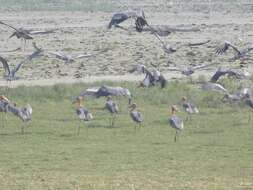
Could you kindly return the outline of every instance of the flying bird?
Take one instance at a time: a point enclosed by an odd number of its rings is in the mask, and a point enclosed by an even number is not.
[[[144,65],[142,64],[138,64],[133,67],[133,68],[128,71],[131,73],[132,73],[136,71],[139,73],[145,74],[145,75],[144,79],[140,82],[140,86],[147,87],[154,86],[158,83],[160,84],[161,88],[164,88],[166,86],[167,82],[167,81],[164,76],[163,76],[161,72],[154,68],[150,69],[146,69],[148,68]]]
[[[241,59],[243,60],[248,59],[247,56],[253,49],[253,44],[249,47],[245,49],[239,50],[236,46],[231,43],[227,41],[225,41],[220,47],[216,48],[216,53],[217,55],[221,55],[225,53],[230,49],[232,48],[234,52],[235,56],[232,59],[232,61],[239,60],[237,59]]]
[[[108,26],[108,29],[111,29],[112,27],[113,26],[118,27],[124,29],[123,27],[119,26],[119,24],[130,18],[136,19],[135,20],[135,22],[137,31],[140,30],[142,30],[144,24],[145,25],[147,23],[145,19],[145,15],[143,10],[138,10],[140,11],[128,11],[117,13],[115,13],[112,17],[110,22]]]
[[[250,73],[248,73],[248,72],[241,69],[233,69],[227,68],[229,69],[223,68],[220,67],[214,74],[211,78],[210,81],[211,82],[216,82],[218,81],[220,77],[227,75],[229,77],[234,77],[238,79],[246,79],[250,77]]]
[[[202,84],[201,88],[204,90],[212,91],[221,93],[226,94],[228,93],[228,90],[226,89],[221,85],[217,83],[207,82],[206,82]]]
[[[6,59],[0,56],[0,63],[1,61],[5,72],[4,74],[4,78],[9,81],[15,80],[19,78],[15,76],[17,71],[27,62],[28,62],[37,57],[40,56],[43,51],[43,50],[37,47],[35,43],[33,43],[35,50],[32,54],[28,56],[14,67],[13,69],[10,69],[10,67]]]
[[[99,87],[92,87],[87,89],[79,94],[79,96],[84,96],[82,97],[89,96],[95,96],[97,98],[101,97],[114,96],[124,96],[128,97],[128,102],[130,106],[132,99],[132,95],[130,91],[126,88],[120,87],[109,86],[103,85]]]
[[[87,58],[94,56],[95,55],[89,54],[83,54],[75,55],[75,56],[61,52],[48,51],[48,54],[52,55],[59,59],[64,61],[65,63],[66,64],[71,63],[78,59]]]
[[[1,21],[0,20],[0,24],[7,26],[13,29],[14,31],[15,29],[14,33],[11,34],[9,38],[13,38],[11,37],[15,36],[19,39],[21,39],[21,44],[23,40],[24,42],[24,47],[25,49],[26,40],[32,40],[33,38],[29,33],[29,31],[22,28],[19,28],[19,29],[12,26]]]
[[[167,69],[170,71],[177,71],[181,72],[181,74],[188,76],[189,76],[195,73],[195,71],[200,70],[210,69],[208,68],[213,65],[215,64],[213,63],[209,64],[205,64],[194,66],[189,66],[175,67],[171,67]]]
[[[179,135],[179,132],[183,130],[184,126],[183,120],[177,116],[176,117],[176,112],[178,112],[178,108],[174,105],[172,106],[171,107],[171,117],[169,118],[169,122],[170,126],[176,130],[175,137],[174,136],[174,141],[176,142]]]

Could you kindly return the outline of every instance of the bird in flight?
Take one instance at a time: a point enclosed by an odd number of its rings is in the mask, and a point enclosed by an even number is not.
[[[253,49],[253,44],[247,48],[240,50],[234,45],[231,43],[227,41],[225,41],[220,47],[216,48],[215,52],[217,55],[221,55],[225,53],[230,49],[232,48],[234,50],[235,56],[231,59],[232,61],[241,60],[243,61],[248,60],[253,60],[246,56],[250,55],[249,54]]]
[[[40,56],[43,51],[43,50],[37,47],[35,43],[33,43],[33,45],[35,49],[35,51],[31,54],[29,55],[23,60],[19,63],[12,69],[10,69],[10,67],[6,59],[0,56],[0,63],[1,61],[5,72],[4,73],[4,78],[9,81],[15,80],[19,78],[15,76],[18,70],[27,62],[28,62],[37,57]]]

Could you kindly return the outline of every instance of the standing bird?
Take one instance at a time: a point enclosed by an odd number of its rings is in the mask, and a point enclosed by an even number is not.
[[[83,120],[83,122],[92,120],[93,119],[93,115],[89,112],[89,110],[81,105],[81,103],[83,99],[83,97],[79,96],[73,103],[77,104],[76,105],[76,113],[78,117],[80,122],[79,122],[77,134],[78,136],[80,132],[81,123]],[[88,136],[88,127],[86,127],[87,131],[86,133]]]
[[[179,135],[179,133],[182,129],[183,131],[184,126],[183,121],[182,119],[176,116],[176,112],[178,112],[178,109],[174,104],[171,108],[171,117],[169,118],[169,122],[170,126],[176,130],[175,137],[174,136],[174,141],[176,142]]]
[[[111,96],[109,96],[111,95],[107,96],[106,104],[105,105],[105,109],[107,109],[111,114],[111,118],[109,120],[111,128],[112,127],[114,126],[115,118],[116,118],[116,114],[118,114],[119,110],[119,109],[116,103],[113,101]]]
[[[14,104],[8,103],[6,106],[7,112],[11,112],[12,113],[16,116],[22,120],[23,124],[21,126],[21,134],[24,134],[24,130],[25,124],[26,126],[28,122],[31,121],[32,117],[31,118],[32,114],[32,108],[28,103],[26,106],[22,107],[17,107],[16,104]]]
[[[225,41],[224,44],[217,48],[216,49],[216,53],[217,55],[221,55],[225,53],[230,48],[234,49],[235,55],[232,59],[232,61],[238,60],[239,59],[243,61],[246,60],[251,60],[246,56],[250,53],[249,52],[253,50],[253,45],[252,45],[249,47],[245,49],[241,50],[240,50],[235,46],[229,42],[227,41]]]
[[[7,110],[7,106],[10,102],[8,98],[3,95],[0,95],[0,112],[4,114],[0,114],[2,115],[2,123],[3,127],[4,127],[7,120],[6,116]]]
[[[245,101],[246,105],[247,105],[251,108],[251,112],[252,112],[253,112],[253,97],[249,96],[251,95],[247,93],[244,97],[243,99],[245,99]],[[250,112],[248,122],[249,123],[251,119],[251,114]]]
[[[17,63],[16,67],[11,70],[7,61],[7,60],[0,56],[0,62],[2,62],[4,70],[5,70],[4,78],[9,81],[15,80],[19,78],[15,76],[16,72],[27,62],[28,62],[37,57],[40,56],[43,51],[43,50],[37,47],[35,43],[33,43],[35,50],[32,54],[28,56],[22,61],[18,64]]]
[[[129,106],[130,110],[130,115],[132,119],[137,125],[136,124],[135,127],[135,131],[136,133],[136,128],[138,124],[139,128],[141,127],[141,123],[143,122],[143,118],[141,114],[137,109],[137,106],[134,102],[133,104]]]
[[[198,114],[199,112],[198,108],[191,102],[188,101],[186,96],[183,96],[182,99],[182,105],[184,109],[188,114],[191,120],[191,115],[194,114]],[[188,116],[187,119],[188,121]]]
[[[32,40],[33,38],[33,37],[29,35],[29,30],[26,30],[22,28],[19,28],[19,29],[12,26],[1,21],[0,20],[0,24],[2,24],[11,28],[15,30],[14,33],[8,38],[13,38],[11,37],[15,36],[19,39],[21,39],[21,44],[23,40],[24,44],[23,45],[24,47],[25,50],[26,40]]]

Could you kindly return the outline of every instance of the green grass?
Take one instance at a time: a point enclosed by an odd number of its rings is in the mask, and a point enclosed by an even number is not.
[[[84,104],[93,112],[94,121],[83,124],[80,135],[76,135],[78,123],[70,98],[84,89],[88,86],[84,84],[68,85],[58,85],[51,87],[23,87],[12,89],[7,92],[8,97],[20,105],[30,102],[34,110],[33,119],[29,127],[25,129],[25,135],[20,134],[20,121],[8,113],[8,125],[4,128],[0,128],[0,189],[110,189],[151,189],[188,189],[198,190],[207,189],[253,189],[253,123],[247,123],[249,111],[245,106],[231,106],[222,104],[219,100],[221,96],[214,93],[204,92],[189,84],[174,82],[169,84],[167,88],[163,90],[157,87],[148,89],[136,88],[134,84],[128,83],[115,84],[129,88],[134,94],[135,100],[143,114],[145,122],[143,127],[134,134],[134,124],[129,117],[126,98],[115,98],[121,110],[116,122],[115,128],[108,128],[108,120],[109,114],[101,109],[104,105],[104,98],[99,99],[87,98]],[[172,142],[175,132],[168,124],[167,120],[169,116],[168,106],[173,104],[177,104],[183,95],[189,96],[199,107],[201,113],[193,117],[191,121],[185,122],[185,127],[177,143]],[[188,116],[182,110],[177,114],[184,119]]]

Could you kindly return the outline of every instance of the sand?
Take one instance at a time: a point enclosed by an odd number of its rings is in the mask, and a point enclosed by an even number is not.
[[[253,41],[253,6],[247,5],[247,1],[239,8],[233,7],[229,4],[223,3],[222,6],[218,4],[214,4],[212,10],[208,9],[208,4],[201,4],[189,6],[174,6],[169,3],[164,6],[158,1],[155,2],[146,0],[144,4],[137,3],[135,7],[141,7],[145,10],[147,19],[150,24],[167,25],[178,28],[183,27],[196,27],[201,30],[197,32],[177,32],[173,33],[167,37],[161,37],[165,42],[177,47],[178,51],[169,56],[164,53],[158,40],[151,34],[147,32],[143,33],[138,33],[133,30],[133,22],[130,20],[124,23],[123,26],[129,27],[130,31],[115,29],[107,30],[107,26],[113,13],[111,12],[53,12],[18,12],[8,11],[0,13],[1,20],[18,27],[22,27],[30,29],[57,29],[55,33],[46,35],[38,35],[33,37],[38,46],[48,51],[62,51],[74,55],[85,53],[90,54],[96,54],[96,57],[85,58],[69,64],[65,64],[52,56],[44,56],[24,65],[17,74],[21,79],[12,82],[12,86],[23,85],[49,85],[59,83],[90,82],[107,80],[118,81],[139,81],[143,76],[129,74],[128,71],[133,65],[140,63],[149,66],[152,64],[158,66],[159,70],[163,72],[167,79],[178,78],[186,78],[178,72],[167,71],[170,66],[194,65],[216,63],[210,70],[202,72],[195,72],[194,77],[208,73],[208,76],[217,69],[218,66],[235,64],[227,62],[233,55],[232,50],[223,56],[216,56],[214,52],[215,48],[226,40],[231,41],[239,47],[244,48],[248,47]],[[12,67],[33,51],[31,42],[27,43],[25,51],[21,51],[9,53],[1,53],[1,51],[18,48],[21,44],[19,40],[15,38],[8,39],[12,30],[4,26],[0,26],[0,55],[8,59],[11,66]],[[211,42],[205,45],[197,47],[191,47],[187,46],[188,43],[201,42],[199,41],[211,40]],[[7,84],[4,79],[0,79],[0,85],[2,86]],[[252,73],[252,64],[248,64],[248,69]],[[3,68],[0,66],[0,75],[3,75]]]

